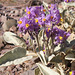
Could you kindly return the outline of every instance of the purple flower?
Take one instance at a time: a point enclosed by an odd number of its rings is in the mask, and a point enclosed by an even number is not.
[[[37,9],[34,7],[29,7],[31,8],[26,7],[25,11],[28,18],[31,18],[37,15],[35,13],[34,11]]]
[[[18,26],[20,31],[23,32],[24,32],[29,29],[31,32],[33,29],[33,25],[31,24],[32,22],[33,21],[29,20],[25,17],[21,18],[20,19],[18,22]]]
[[[36,19],[35,17],[35,22],[36,24],[41,25],[42,23],[41,24],[42,20],[41,22],[41,17],[37,17]]]
[[[62,43],[63,39],[63,36],[56,36],[55,39],[55,44]]]
[[[70,71],[72,72],[69,72],[70,75],[75,75],[75,71]]]
[[[68,2],[66,3],[73,1],[71,0],[64,0],[66,2]]]
[[[49,24],[50,25],[48,21],[48,19],[46,15],[44,14],[42,14],[40,19],[41,19],[39,22],[40,25],[44,26]]]
[[[43,8],[43,6],[38,6],[34,7],[36,8],[35,13],[37,18],[38,17],[41,15],[41,11]]]
[[[50,13],[48,17],[50,22],[51,21],[53,24],[58,24],[60,21],[61,16],[60,15],[59,11],[56,6],[56,4],[51,4],[51,6],[49,11]]]
[[[57,5],[56,4],[52,4],[49,6],[51,10],[57,10]]]
[[[28,18],[36,17],[40,16],[42,12],[40,11],[44,8],[41,6],[38,6],[34,7],[29,7],[31,8],[26,7],[25,11]]]
[[[18,26],[20,31],[23,32],[24,30],[25,25],[24,27],[26,18],[24,16],[23,18],[20,18],[19,22],[18,20]]]
[[[75,71],[72,71],[72,75],[75,75]]]
[[[42,24],[45,24],[46,20],[46,18],[45,14],[42,14]]]
[[[56,28],[54,28],[53,35],[55,38],[55,44],[62,43],[63,42],[69,37],[70,33],[68,33],[63,30]]]
[[[38,34],[40,30],[40,26],[37,24],[35,24],[34,27],[34,31],[37,35]]]
[[[47,38],[51,38],[50,37],[51,28],[46,28],[46,34]]]

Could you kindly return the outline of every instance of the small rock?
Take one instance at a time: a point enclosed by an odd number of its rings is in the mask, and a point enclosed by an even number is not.
[[[1,18],[1,22],[5,22],[7,18],[7,17],[2,15]]]
[[[5,20],[3,26],[2,27],[4,31],[9,30],[12,26],[16,26],[17,25],[17,21],[14,19],[7,19],[9,20]]]
[[[13,15],[18,16],[20,15],[20,10],[15,10],[15,14]]]
[[[31,4],[31,6],[40,5],[42,4],[42,1],[38,0],[33,0]]]
[[[0,8],[2,8],[4,6],[0,4]]]
[[[5,68],[3,67],[1,67],[0,70],[0,72],[3,72]]]
[[[35,75],[35,71],[33,70],[29,70],[27,71],[20,74],[21,75]]]
[[[12,14],[16,12],[13,10],[8,14]]]
[[[4,6],[3,8],[4,10],[8,8]]]
[[[15,73],[13,72],[17,72],[17,69],[15,67],[12,72]]]
[[[6,13],[6,11],[3,11],[3,13]]]
[[[18,75],[17,71],[16,73],[15,71],[15,75]]]
[[[18,66],[17,64],[16,69],[17,67],[17,71],[20,71],[22,69],[19,64]]]
[[[11,72],[9,71],[11,71],[11,67],[9,65],[7,68],[7,71]]]
[[[13,63],[12,65],[10,65],[12,71],[15,67],[16,67]]]
[[[20,9],[20,13],[21,17],[25,12],[24,9]]]
[[[31,68],[31,70],[35,70],[38,66],[36,64],[32,66],[34,67]]]
[[[5,75],[9,75],[11,74],[7,71],[6,70]]]

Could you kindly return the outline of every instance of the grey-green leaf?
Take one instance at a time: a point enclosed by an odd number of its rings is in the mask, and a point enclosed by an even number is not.
[[[65,59],[68,60],[75,60],[75,51],[74,51],[70,52],[70,53],[66,55]]]
[[[17,47],[13,49],[5,54],[1,57],[0,58],[0,65],[1,65],[9,61],[12,61],[19,58],[24,57],[26,56],[26,52],[25,48]]]
[[[36,54],[39,56],[39,57],[41,61],[44,65],[47,65],[46,59],[44,54],[43,51],[39,51],[41,52]]]
[[[40,71],[39,68],[36,68],[35,71],[35,75],[39,75]],[[40,75],[41,75],[41,74],[40,73]]]
[[[53,62],[58,63],[62,62],[62,58],[61,55],[56,55],[55,58],[54,56],[50,62]]]
[[[60,74],[47,67],[41,64],[37,63],[38,66],[40,70],[43,75],[60,75]]]
[[[14,65],[21,64],[24,62],[29,60],[33,58],[33,56],[27,56],[25,57],[20,58],[13,60],[15,61],[9,61],[4,64],[3,63],[0,67],[5,66],[6,66],[14,64]]]
[[[55,47],[54,52],[57,52],[61,49],[60,44],[59,45]]]
[[[18,45],[23,47],[26,46],[25,43],[24,39],[21,38],[14,33],[10,32],[5,32],[3,35],[4,40],[8,43],[9,43],[13,44],[17,46]]]
[[[67,40],[69,43],[73,40],[75,40],[75,34],[73,33],[71,33]]]

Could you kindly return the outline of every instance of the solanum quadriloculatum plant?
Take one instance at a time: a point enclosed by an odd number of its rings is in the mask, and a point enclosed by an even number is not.
[[[18,21],[18,25],[20,32],[21,32],[26,34],[28,31],[29,35],[30,33],[31,39],[35,40],[32,38],[32,36],[36,38],[39,49],[40,51],[40,46],[39,41],[41,43],[38,38],[39,32],[42,30],[44,30],[43,33],[42,37],[43,35],[43,47],[45,51],[46,49],[49,45],[48,42],[49,44],[49,39],[53,40],[52,41],[51,48],[53,48],[52,51],[54,48],[54,46],[60,44],[64,43],[69,36],[71,34],[67,32],[58,28],[57,29],[57,24],[61,21],[62,21],[59,11],[56,5],[57,4],[51,4],[48,8],[48,10],[47,10],[42,6],[30,7],[26,7],[25,12],[26,12],[26,16],[19,19],[21,20]],[[45,40],[47,42],[45,46]],[[46,38],[45,36],[46,34]],[[47,12],[49,13],[46,13]]]
[[[63,0],[68,3],[69,2],[75,1],[75,0]]]

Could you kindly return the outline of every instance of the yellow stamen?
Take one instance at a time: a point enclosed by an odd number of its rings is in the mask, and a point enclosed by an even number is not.
[[[22,24],[22,21],[17,22],[20,24]]]
[[[45,50],[42,51],[45,52]]]
[[[29,14],[30,14],[30,11],[26,12]]]
[[[46,34],[46,30],[44,33]]]
[[[36,13],[36,18],[38,16]]]
[[[40,27],[42,26],[40,25],[39,25]]]
[[[69,2],[68,0],[66,1]]]
[[[66,35],[63,36],[66,37]]]
[[[26,28],[30,27],[29,26],[29,24],[26,24]]]
[[[61,17],[60,20],[61,21],[63,22],[63,19]]]
[[[68,73],[70,74],[68,75],[72,75],[72,71]]]
[[[46,21],[45,17],[43,20],[44,21]]]
[[[26,8],[25,11],[26,13]]]
[[[61,18],[62,16],[62,14],[60,13]]]
[[[53,16],[50,17],[52,21],[53,17]]]
[[[35,19],[36,24],[38,21],[38,19]]]
[[[59,39],[62,40],[64,38],[61,36],[59,36]]]
[[[48,6],[51,7],[51,5]]]
[[[50,29],[51,28],[48,28],[48,33]]]
[[[47,10],[43,9],[44,12],[47,12],[45,11]]]

